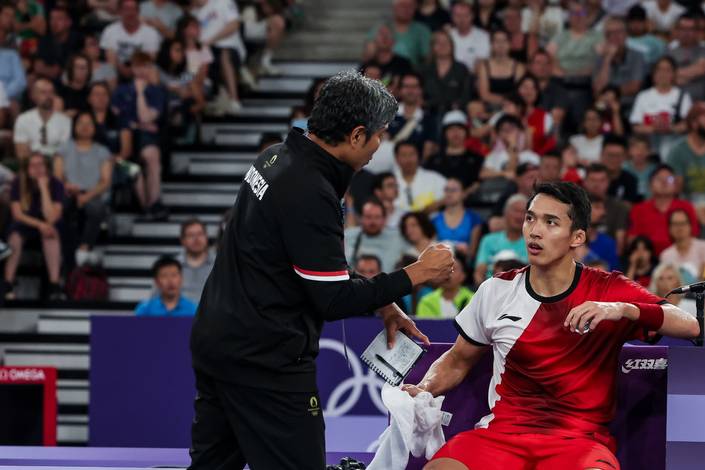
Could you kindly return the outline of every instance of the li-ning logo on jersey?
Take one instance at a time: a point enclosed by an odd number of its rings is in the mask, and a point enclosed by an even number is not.
[[[261,201],[263,197],[269,186],[269,185],[259,172],[254,166],[251,166],[246,175],[244,179],[245,182],[248,183],[255,196]]]
[[[667,358],[659,358],[657,359],[630,359],[626,360],[624,364],[621,368],[622,372],[626,374],[631,372],[633,370],[663,370],[667,368],[668,362]]]
[[[509,315],[510,314],[503,314],[497,319],[499,320],[508,319],[512,321],[512,322],[516,322],[522,319],[522,317]]]

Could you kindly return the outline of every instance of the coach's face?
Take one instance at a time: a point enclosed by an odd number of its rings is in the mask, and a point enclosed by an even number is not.
[[[346,143],[347,148],[343,157],[345,162],[357,171],[363,168],[370,160],[381,144],[383,134],[386,132],[387,128],[386,126],[373,134],[368,138],[365,126],[357,126],[350,134]]]
[[[546,194],[539,194],[532,201],[527,211],[523,226],[523,233],[527,249],[529,262],[533,265],[542,266],[549,266],[563,259],[571,250],[584,244],[587,236],[583,230],[571,230],[572,221],[568,213],[570,206]]]

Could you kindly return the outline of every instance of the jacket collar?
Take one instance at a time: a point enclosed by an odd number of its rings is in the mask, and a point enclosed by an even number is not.
[[[343,197],[348,188],[355,171],[352,167],[341,161],[328,152],[304,135],[304,132],[298,128],[293,128],[289,133],[286,140],[286,145],[292,149],[294,153],[304,157],[332,184],[339,198]]]

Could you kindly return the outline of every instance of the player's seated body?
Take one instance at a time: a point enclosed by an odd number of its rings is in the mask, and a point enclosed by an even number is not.
[[[590,214],[590,202],[585,191],[569,182],[540,184],[528,205],[523,231],[529,257],[529,266],[497,275],[482,284],[468,306],[454,320],[459,335],[453,347],[436,361],[419,384],[403,386],[412,396],[424,390],[438,396],[457,386],[491,346],[494,356],[494,370],[489,392],[490,412],[471,430],[458,434],[446,443],[426,466],[425,470],[612,470],[620,468],[615,456],[616,444],[607,427],[614,415],[616,377],[620,351],[625,341],[644,338],[651,332],[682,338],[693,338],[699,334],[699,326],[693,317],[616,272],[607,273],[574,262],[574,250],[585,243]]]

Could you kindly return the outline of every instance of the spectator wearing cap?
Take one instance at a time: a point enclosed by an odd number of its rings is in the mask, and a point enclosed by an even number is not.
[[[350,266],[355,266],[360,256],[364,254],[376,255],[381,261],[382,272],[393,272],[397,262],[408,247],[401,236],[398,229],[386,227],[386,212],[382,203],[378,200],[371,198],[363,204],[361,214],[359,226],[347,228],[344,235],[346,258]]]
[[[679,17],[686,12],[686,8],[672,0],[646,0],[642,4],[649,20],[653,25],[656,32],[666,37],[669,36],[674,26],[677,22]]]
[[[206,226],[202,221],[196,218],[193,218],[182,222],[180,232],[180,242],[183,249],[176,259],[181,263],[183,280],[182,293],[186,298],[196,303],[200,301],[202,290],[215,262],[215,257],[210,250]]]
[[[456,253],[468,259],[472,259],[477,251],[481,231],[484,221],[478,214],[464,207],[464,186],[458,178],[448,178],[444,191],[443,210],[437,213],[431,220],[435,228],[438,240],[453,246]]]
[[[621,137],[612,135],[606,135],[603,141],[603,144],[600,161],[606,168],[610,177],[609,194],[617,198],[633,203],[641,201],[638,190],[638,181],[635,176],[624,169],[624,165],[627,155],[627,144],[625,139]]]
[[[401,217],[405,214],[401,211],[396,209],[395,202],[399,194],[399,185],[395,176],[392,172],[383,172],[376,175],[372,188],[374,197],[378,199],[384,206],[386,214],[386,227],[393,228],[398,228]]]
[[[626,25],[623,19],[615,17],[611,17],[606,20],[604,31],[606,41],[601,47],[601,55],[596,59],[593,75],[593,89],[596,94],[608,85],[616,86],[620,88],[622,104],[628,106],[632,104],[636,95],[641,88],[643,81],[647,74],[644,58],[641,53],[628,47]]]
[[[513,258],[528,262],[528,257],[522,231],[528,198],[520,193],[509,198],[504,206],[505,230],[489,233],[481,238],[475,263],[474,281],[478,285],[492,275],[492,265],[496,255],[505,250],[513,251]]]
[[[698,33],[698,19],[703,14],[683,14],[678,20],[673,34],[677,39],[677,44],[667,53],[676,61],[677,69],[676,78],[677,84],[689,93],[694,102],[705,100],[705,45],[700,43]]]
[[[80,33],[72,28],[72,20],[68,10],[63,7],[54,7],[49,14],[49,32],[40,39],[36,58],[34,62],[34,72],[38,75],[58,81],[70,56],[80,51],[83,46],[83,39]]]
[[[493,149],[487,156],[480,174],[480,179],[485,179],[497,177],[503,177],[510,180],[514,178],[517,166],[522,163],[531,163],[538,166],[541,158],[531,150],[524,131],[524,126],[520,118],[509,114],[505,114],[497,120],[495,125],[496,143]]]
[[[467,125],[467,118],[462,111],[455,110],[445,114],[442,121],[443,136],[445,144],[437,154],[431,156],[424,164],[425,169],[436,171],[447,178],[453,177],[460,180],[467,190],[463,197],[467,197],[476,188],[482,166],[484,161],[483,157],[467,149],[465,143],[470,134]]]
[[[666,53],[666,44],[663,39],[649,32],[649,26],[646,11],[639,3],[629,8],[626,18],[628,36],[627,41],[627,46],[641,53],[644,57],[647,67],[653,64]]]
[[[437,116],[441,116],[453,109],[465,109],[466,105],[473,97],[474,84],[468,69],[454,58],[453,41],[448,31],[441,30],[434,33],[432,38],[431,53],[431,61],[426,65],[421,67],[420,72],[423,81],[424,101],[426,107]]]
[[[440,207],[443,197],[446,178],[437,172],[420,167],[420,155],[417,147],[413,142],[407,141],[397,142],[394,148],[394,152],[396,163],[394,174],[399,184],[399,195],[395,203],[396,209],[403,212],[424,210],[428,212],[432,212]]]
[[[675,175],[672,168],[665,164],[660,164],[652,173],[650,179],[651,198],[633,207],[630,213],[630,224],[628,232],[629,241],[640,235],[647,236],[652,242],[657,256],[671,244],[668,221],[671,212],[678,210],[686,211],[691,222],[692,235],[698,238],[700,231],[694,207],[689,201],[677,198],[677,189]]]
[[[602,116],[598,110],[594,108],[588,108],[585,112],[582,124],[582,133],[570,137],[569,142],[577,153],[578,159],[582,165],[587,166],[592,163],[599,162],[602,150],[604,137],[602,132],[603,124]]]
[[[159,49],[161,38],[157,30],[140,19],[138,2],[134,0],[119,0],[119,11],[120,19],[104,29],[100,41],[100,46],[105,52],[107,60],[117,70],[119,75],[124,79],[132,77],[132,70],[129,63],[135,52],[140,51],[149,55],[154,59]]]
[[[393,19],[391,25],[395,41],[394,51],[398,54],[408,59],[414,66],[418,66],[426,60],[429,54],[431,32],[429,28],[421,22],[414,21],[414,17],[416,9],[416,0],[394,0],[392,5],[393,13]]]
[[[374,51],[370,59],[363,64],[361,68],[364,70],[374,66],[378,66],[380,73],[379,80],[383,82],[388,89],[396,96],[398,96],[401,77],[414,71],[410,60],[398,54],[394,51],[395,41],[391,26],[384,24],[378,27],[374,38],[373,49]]]
[[[686,137],[673,146],[667,157],[666,161],[673,168],[677,178],[679,192],[683,192],[685,196],[697,205],[705,203],[705,104],[696,103],[685,118],[688,129]]]
[[[153,264],[152,273],[157,293],[154,297],[139,303],[135,310],[135,316],[152,317],[173,317],[194,316],[198,306],[181,294],[183,280],[181,264],[175,259],[164,255]]]
[[[486,31],[473,25],[474,19],[474,13],[472,5],[464,2],[455,2],[451,10],[452,26],[450,33],[453,40],[455,59],[465,65],[470,72],[475,72],[478,61],[490,58],[490,36]]]
[[[425,295],[419,300],[416,313],[416,318],[429,319],[452,319],[464,308],[469,304],[474,294],[468,287],[464,285],[467,278],[466,267],[464,263],[455,257],[454,268],[449,279],[434,291]]]
[[[53,83],[49,80],[44,78],[39,78],[34,83],[32,89],[32,100],[37,106],[19,115],[15,122],[13,135],[16,155],[20,160],[26,158],[34,151],[50,158],[56,154],[60,146],[67,142],[71,136],[71,121],[69,117],[62,113],[55,110],[55,92]]]
[[[418,148],[423,150],[423,157],[426,158],[435,152],[437,136],[437,122],[432,114],[423,110],[423,93],[421,77],[415,73],[409,73],[401,76],[400,97],[400,102],[396,116],[388,126],[389,135],[394,143],[402,141],[412,141]]]

